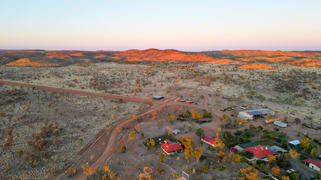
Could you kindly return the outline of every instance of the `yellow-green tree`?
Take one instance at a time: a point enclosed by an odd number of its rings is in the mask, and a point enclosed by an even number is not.
[[[189,138],[191,137],[186,136],[185,137],[181,139],[181,141],[185,148],[184,152],[185,158],[185,159],[189,159],[193,157],[194,155],[193,148],[193,144],[191,139]]]
[[[164,153],[160,153],[159,157],[160,163],[164,163],[166,159],[166,155]]]
[[[201,147],[197,147],[196,146],[195,150],[194,154],[195,152],[195,157],[198,162],[199,160],[202,155],[203,151]]]
[[[224,142],[220,139],[220,137],[219,133],[217,133],[215,139],[215,147],[217,147],[221,149],[223,149],[225,146]]]
[[[305,150],[309,149],[310,145],[311,145],[311,141],[310,138],[306,137],[302,139],[301,142],[302,145]]]
[[[136,136],[136,132],[137,131],[133,130],[129,133],[129,139],[134,139]]]
[[[294,159],[295,159],[300,155],[298,153],[291,149],[289,152],[290,157]]]
[[[275,167],[272,167],[271,171],[274,176],[279,177],[280,175],[280,168],[277,166],[273,166]]]
[[[148,149],[149,149],[155,146],[155,142],[153,138],[148,138],[146,141],[146,145]]]
[[[271,162],[276,160],[276,157],[272,155],[268,155],[267,159],[268,157],[268,162]]]

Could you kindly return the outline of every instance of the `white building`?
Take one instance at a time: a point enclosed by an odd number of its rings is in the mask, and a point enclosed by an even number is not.
[[[287,124],[280,121],[274,121],[274,125],[278,126],[282,128],[286,128],[287,126]]]
[[[303,162],[309,167],[317,171],[320,171],[321,169],[321,161],[319,160],[309,159],[303,160]]]

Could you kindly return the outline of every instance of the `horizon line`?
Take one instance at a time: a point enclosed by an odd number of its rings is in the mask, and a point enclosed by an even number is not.
[[[1,49],[0,47],[0,51],[82,51],[93,52],[97,51],[114,52],[135,50],[139,51],[154,50],[158,50],[162,51],[167,50],[171,50],[185,52],[200,52],[221,51],[280,51],[287,52],[285,51],[291,52],[296,51],[300,52],[300,51],[304,52],[305,51],[317,51],[317,52],[321,51],[321,49],[313,49],[297,50],[291,49],[293,50],[286,50],[274,49],[270,50],[266,49],[224,49],[213,49],[199,50],[195,50],[193,51],[180,49],[164,48],[135,48],[119,50],[113,49],[115,50],[99,49],[94,49],[96,50],[88,49],[67,49],[69,48],[63,49],[54,49],[56,48],[50,49],[31,48],[13,49],[9,49],[11,48],[5,49]]]

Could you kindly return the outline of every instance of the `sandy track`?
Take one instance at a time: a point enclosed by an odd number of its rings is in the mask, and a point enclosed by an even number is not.
[[[110,157],[114,151],[115,146],[118,141],[117,137],[119,137],[121,132],[116,129],[121,129],[126,127],[129,124],[137,120],[137,118],[144,116],[151,113],[155,111],[159,111],[165,107],[166,106],[172,104],[172,102],[176,100],[177,99],[171,99],[164,101],[160,105],[151,108],[145,112],[139,115],[138,115],[136,119],[130,117],[126,119],[121,119],[118,121],[116,121],[118,124],[113,130],[110,136],[107,144],[102,155],[93,163],[89,166],[95,171],[100,167],[105,164]],[[68,179],[67,174],[70,169],[67,169],[66,171],[56,177],[56,179]],[[86,175],[82,173],[81,173],[76,176],[72,178],[82,180],[88,179]],[[97,147],[94,145],[87,149],[87,151],[90,151],[94,152]],[[100,137],[95,141],[98,142],[98,139],[103,138],[107,136],[104,132],[101,137]],[[89,157],[83,157],[83,159],[89,159]],[[100,144],[96,143],[96,146]]]
[[[68,93],[82,95],[90,96],[95,97],[100,97],[109,99],[113,99],[126,101],[133,102],[148,104],[158,104],[162,102],[163,101],[158,101],[154,100],[141,98],[137,97],[133,97],[114,95],[110,94],[98,93],[91,92],[78,90],[68,89],[58,88],[45,86],[35,85],[23,83],[8,81],[4,81],[0,80],[0,84],[7,85],[17,86],[31,88],[48,91],[50,91],[62,93]]]
[[[125,127],[136,120],[136,119],[131,118],[123,119],[115,122],[119,123],[113,130],[111,135],[109,138],[108,142],[102,155],[93,163],[90,166],[94,171],[106,163],[113,153],[114,152],[114,148],[117,142],[117,137],[119,137],[121,132],[117,131],[117,129],[121,129]],[[160,105],[151,108],[145,112],[137,116],[138,117],[136,118],[141,117],[154,112],[156,111],[160,111],[162,109],[167,106],[176,105],[180,105],[195,108],[203,108],[202,106],[190,104],[174,102],[178,99],[176,97],[175,99],[171,99],[164,101]],[[74,179],[83,180],[87,179],[86,175],[82,173],[81,173],[74,177],[73,176]],[[67,179],[69,178],[65,175],[71,170],[69,169],[62,174],[56,177],[56,179]],[[93,146],[87,150],[93,152],[94,152],[97,147]],[[82,157],[85,159],[89,159],[89,157]],[[102,136],[107,136],[105,132]],[[101,138],[103,137],[98,137]]]
[[[113,152],[115,146],[117,142],[117,138],[121,132],[116,129],[123,129],[129,124],[137,120],[138,118],[162,109],[167,106],[174,105],[186,106],[193,108],[199,108],[201,109],[205,107],[199,105],[189,104],[177,102],[178,98],[172,98],[164,101],[160,101],[145,99],[137,97],[132,97],[113,95],[100,93],[96,93],[84,91],[68,89],[57,88],[30,84],[22,83],[7,81],[1,81],[0,79],[0,84],[40,89],[41,90],[57,92],[62,93],[67,93],[83,95],[95,97],[101,97],[105,98],[114,99],[133,102],[143,103],[152,105],[157,103],[158,105],[150,108],[143,113],[138,115],[135,119],[131,117],[119,119],[110,125],[107,125],[105,128],[115,125],[110,136],[107,135],[104,130],[101,132],[99,132],[93,144],[90,145],[83,151],[91,153],[87,153],[82,152],[83,156],[79,159],[75,161],[72,165],[63,172],[55,177],[51,177],[50,179],[69,179],[68,174],[71,167],[82,162],[89,161],[90,157],[89,158],[88,154],[93,154],[97,149],[101,148],[101,142],[104,139],[108,139],[108,141],[104,148],[103,153],[99,156],[97,160],[93,162],[90,166],[94,171],[103,165],[109,159]],[[71,178],[76,179],[83,180],[87,179],[87,175],[80,173],[79,174]],[[207,99],[205,103],[207,105]]]

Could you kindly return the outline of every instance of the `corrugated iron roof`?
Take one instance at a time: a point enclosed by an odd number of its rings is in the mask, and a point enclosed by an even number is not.
[[[239,111],[242,112],[252,115],[262,115],[267,114],[275,112],[269,109],[253,109],[255,110],[251,110]]]

